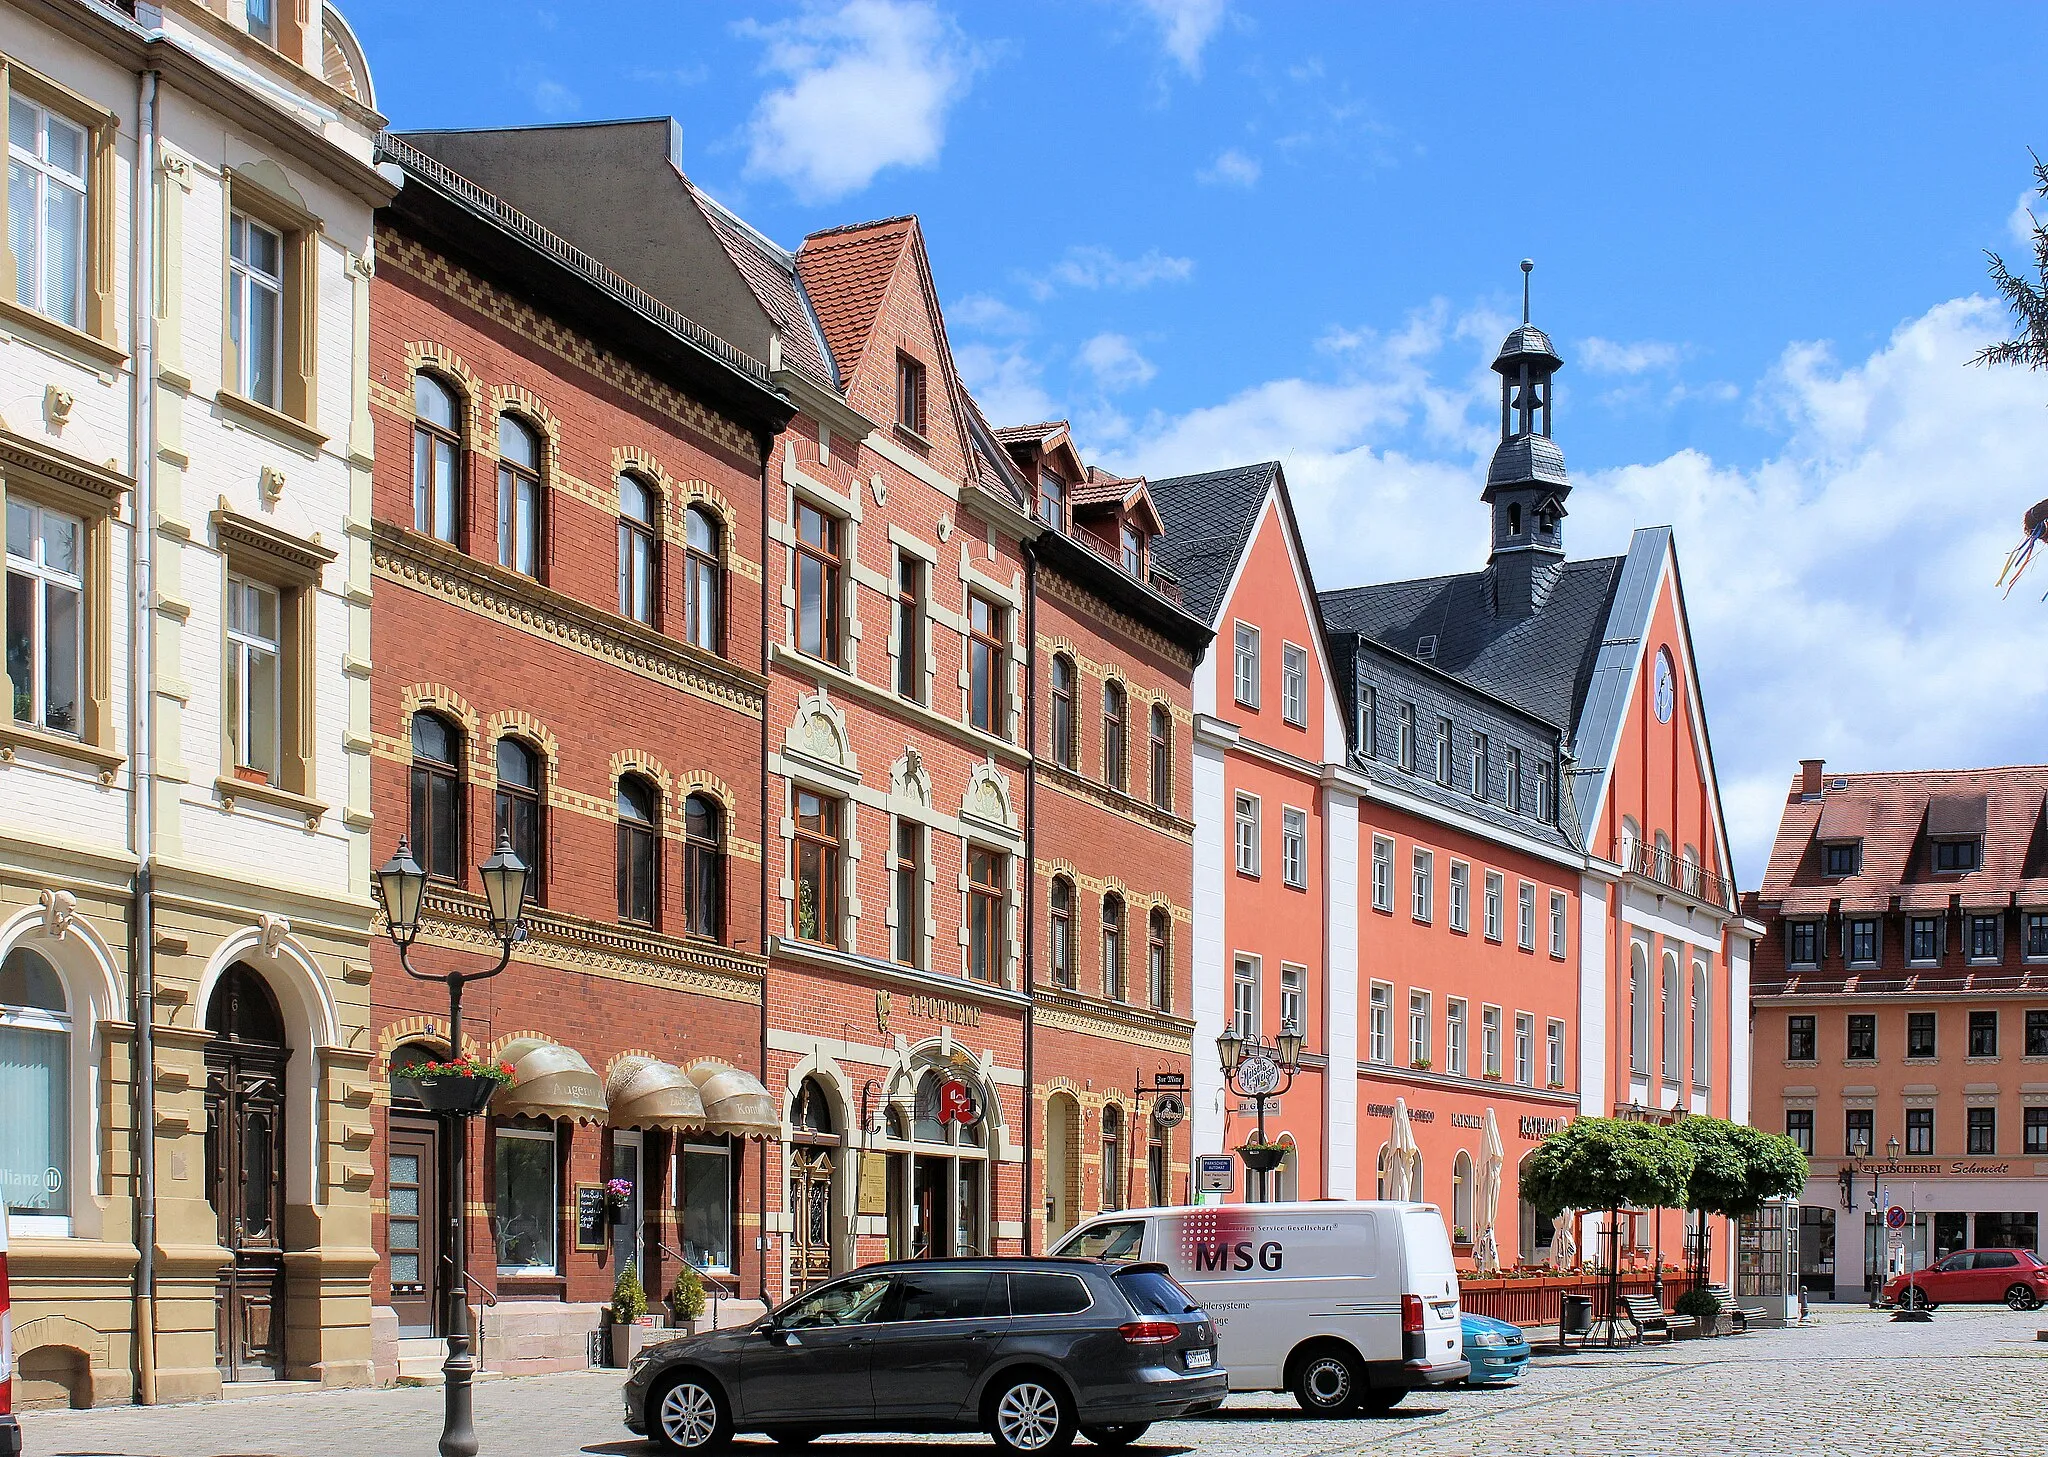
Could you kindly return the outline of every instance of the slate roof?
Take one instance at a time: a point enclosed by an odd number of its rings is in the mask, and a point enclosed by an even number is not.
[[[1214,624],[1226,591],[1257,524],[1259,508],[1281,469],[1277,460],[1190,475],[1155,479],[1149,483],[1149,494],[1165,529],[1152,548],[1153,563],[1178,580],[1188,612],[1206,624]]]
[[[1492,570],[1338,590],[1321,594],[1325,623],[1334,631],[1354,631],[1413,659],[1423,638],[1435,637],[1432,666],[1569,734],[1574,729],[1620,576],[1623,557],[1603,557],[1562,564],[1544,604],[1528,618],[1504,618],[1494,615]]]
[[[1550,437],[1534,434],[1521,434],[1502,441],[1491,457],[1483,499],[1491,501],[1494,487],[1534,482],[1556,485],[1564,493],[1571,489],[1562,452]]]
[[[915,225],[914,218],[906,216],[817,232],[805,239],[796,258],[797,274],[816,311],[823,334],[841,380],[850,377],[856,368],[901,253]]]
[[[789,366],[835,392],[841,383],[828,356],[820,325],[796,277],[795,256],[776,245],[686,180],[688,191],[746,284],[779,328],[783,359]]]
[[[1507,335],[1497,355],[1494,367],[1498,368],[1502,362],[1526,356],[1547,357],[1555,368],[1562,363],[1548,335],[1532,324],[1523,323]]]

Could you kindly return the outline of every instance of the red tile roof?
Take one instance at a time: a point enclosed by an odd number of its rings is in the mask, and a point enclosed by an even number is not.
[[[807,236],[797,255],[797,270],[843,381],[851,376],[859,361],[902,252],[915,226],[914,218],[902,217],[828,230]]]

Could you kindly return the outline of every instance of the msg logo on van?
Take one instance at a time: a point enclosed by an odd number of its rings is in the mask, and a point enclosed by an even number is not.
[[[1255,1245],[1251,1241],[1227,1242],[1208,1242],[1194,1241],[1190,1252],[1192,1266],[1195,1271],[1247,1271],[1255,1266],[1269,1272],[1283,1269],[1284,1251],[1278,1241],[1268,1241]]]

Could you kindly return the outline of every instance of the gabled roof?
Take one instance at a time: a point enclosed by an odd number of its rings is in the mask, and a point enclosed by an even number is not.
[[[1022,443],[1035,444],[1048,448],[1055,438],[1068,432],[1068,421],[1061,420],[999,427],[993,427],[997,440],[1006,445]]]
[[[902,253],[916,226],[914,218],[906,216],[822,231],[806,238],[797,255],[797,271],[817,315],[840,380],[848,380],[858,363]]]
[[[1156,479],[1149,483],[1149,493],[1164,529],[1153,547],[1153,561],[1178,580],[1188,612],[1214,627],[1224,598],[1258,522],[1260,508],[1281,471],[1278,461],[1266,462],[1185,476]]]
[[[961,394],[964,414],[968,425],[970,459],[977,481],[986,489],[1011,501],[1021,510],[1029,512],[1032,488],[1005,447],[1000,431],[989,425],[977,402],[963,387]]]
[[[685,179],[689,192],[745,283],[778,326],[783,362],[820,384],[836,391],[840,381],[827,352],[820,324],[797,278],[794,257]]]

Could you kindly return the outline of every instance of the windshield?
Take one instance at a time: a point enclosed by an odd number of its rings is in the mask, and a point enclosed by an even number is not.
[[[1151,1268],[1119,1272],[1116,1278],[1117,1287],[1124,1294],[1138,1314],[1146,1316],[1176,1317],[1199,1312],[1201,1307],[1192,1296],[1163,1271]]]
[[[1138,1221],[1120,1221],[1093,1225],[1075,1233],[1053,1253],[1064,1256],[1090,1256],[1116,1260],[1134,1260],[1139,1259],[1144,1225]]]

